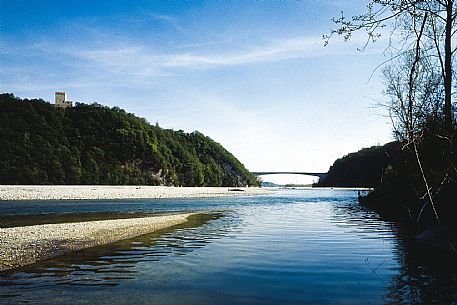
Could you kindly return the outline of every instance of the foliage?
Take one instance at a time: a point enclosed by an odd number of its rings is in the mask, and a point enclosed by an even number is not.
[[[319,182],[316,186],[331,187],[371,187],[375,189],[365,197],[360,198],[361,203],[370,205],[385,216],[400,219],[413,224],[422,229],[437,222],[435,212],[430,202],[418,162],[416,153],[411,145],[406,142],[395,141],[384,145],[363,149],[335,161],[331,167],[326,178]],[[423,141],[417,145],[418,153],[421,159],[421,165],[425,173],[431,195],[440,223],[454,227],[457,214],[457,207],[454,203],[457,195],[457,149],[455,145],[450,148],[448,140],[436,135],[443,131],[438,129],[443,128],[443,119],[437,122],[430,118],[422,128],[424,132]],[[453,136],[457,138],[457,128],[454,128]]]
[[[401,147],[398,142],[392,142],[382,146],[374,146],[369,148],[365,148],[357,152],[351,153],[341,158],[336,160],[330,168],[326,177],[318,182],[316,186],[325,187],[376,187],[380,186],[383,180],[384,174],[389,172],[392,167],[399,162],[398,157]]]
[[[387,87],[385,92],[390,100],[387,106],[392,118],[394,133],[401,148],[394,158],[401,162],[394,162],[383,174],[383,180],[370,195],[360,200],[377,207],[380,211],[397,216],[402,215],[417,225],[444,224],[452,227],[457,214],[457,208],[454,203],[457,192],[457,154],[455,118],[455,111],[452,100],[455,88],[453,77],[454,55],[457,49],[453,46],[457,16],[457,4],[453,0],[417,1],[411,0],[399,1],[371,0],[368,5],[366,13],[346,19],[344,15],[333,20],[338,27],[325,37],[326,42],[333,35],[341,35],[345,40],[349,40],[355,31],[366,31],[368,37],[367,42],[374,41],[381,37],[381,28],[386,27],[390,31],[389,46],[385,52],[390,53],[389,65],[383,70]]]
[[[108,184],[117,185],[132,184],[188,186],[258,186],[259,182],[237,159],[220,145],[199,132],[188,133],[166,129],[150,125],[146,120],[126,112],[118,107],[109,108],[98,104],[77,104],[74,108],[61,109],[40,99],[24,100],[17,98],[12,94],[0,94],[0,184]]]
[[[432,224],[440,223],[448,226],[455,226],[455,218],[457,214],[457,207],[454,202],[457,195],[457,171],[455,165],[457,161],[457,147],[449,142],[449,138],[442,138],[439,134],[443,132],[444,125],[442,117],[439,122],[435,122],[430,118],[422,128],[423,132],[422,141],[416,144],[416,152],[413,145],[406,142],[402,143],[402,149],[398,154],[399,162],[395,163],[388,173],[384,173],[383,183],[379,186],[362,201],[374,207],[383,214],[410,221],[420,228],[425,228]],[[457,128],[454,128],[452,137],[457,137]]]

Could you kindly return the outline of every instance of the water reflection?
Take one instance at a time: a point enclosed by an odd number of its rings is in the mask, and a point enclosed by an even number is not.
[[[439,256],[434,252],[428,254],[416,245],[409,231],[381,218],[377,213],[357,203],[357,192],[336,190],[289,190],[271,196],[209,200],[179,201],[175,203],[132,201],[121,207],[115,204],[85,203],[86,210],[119,212],[127,206],[136,211],[154,212],[166,210],[206,210],[210,218],[198,219],[192,224],[169,231],[147,235],[106,246],[93,248],[0,275],[0,302],[13,303],[33,302],[37,303],[142,304],[304,304],[448,304],[457,301],[457,260],[455,256],[447,257]],[[67,212],[67,205],[54,204],[53,210]]]
[[[341,228],[353,227],[353,233],[361,234],[362,238],[380,238],[389,239],[393,244],[393,254],[398,264],[394,269],[396,273],[386,283],[388,292],[385,297],[385,304],[455,304],[457,300],[457,257],[456,253],[432,247],[418,243],[414,237],[416,233],[415,228],[402,226],[382,218],[378,213],[363,205],[358,204],[353,200],[347,200],[337,205],[333,205],[333,221]],[[383,266],[376,266],[372,265],[373,274],[377,275],[377,271]],[[350,221],[340,220],[349,217]],[[367,265],[369,265],[369,257],[366,258]]]
[[[395,235],[396,250],[395,254],[399,264],[396,275],[392,277],[388,290],[389,291],[386,297],[390,304],[455,304],[457,301],[457,255],[454,253],[441,251],[440,249],[425,246],[417,243],[409,228],[404,228],[396,226],[394,231]]]
[[[74,252],[49,260],[36,263],[32,265],[14,269],[0,274],[0,301],[19,297],[28,291],[34,291],[49,287],[72,286],[106,287],[119,285],[123,281],[134,279],[138,272],[138,263],[157,262],[164,258],[172,256],[183,256],[203,247],[217,238],[225,235],[224,226],[218,226],[217,231],[211,223],[223,217],[223,213],[209,213],[191,216],[186,223],[130,239]],[[15,302],[20,300],[15,298]]]
[[[336,198],[332,200],[333,204],[328,206],[332,211],[329,215],[332,222],[338,230],[332,234],[333,238],[338,234],[346,236],[356,235],[363,239],[384,240],[390,247],[389,256],[393,255],[396,265],[385,264],[389,261],[378,252],[374,253],[365,248],[360,252],[366,254],[365,263],[374,277],[378,278],[380,283],[386,286],[387,293],[381,303],[392,304],[457,304],[457,254],[450,252],[444,252],[439,249],[429,247],[417,243],[414,237],[415,232],[408,227],[403,227],[395,223],[382,218],[378,213],[363,205],[358,204],[354,191],[344,191]],[[318,202],[319,197],[306,201],[311,203]],[[324,197],[320,204],[325,205],[326,201]],[[362,244],[359,248],[364,248]],[[322,215],[322,211],[318,212]]]

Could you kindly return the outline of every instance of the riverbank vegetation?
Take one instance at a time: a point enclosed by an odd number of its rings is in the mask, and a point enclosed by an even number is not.
[[[385,172],[390,170],[393,165],[397,165],[401,162],[400,158],[401,146],[399,142],[395,141],[381,146],[376,146],[362,149],[357,152],[350,153],[342,158],[336,160],[330,168],[326,177],[313,186],[320,187],[364,187],[375,188],[381,186],[383,182]]]
[[[456,226],[457,210],[456,200],[457,196],[457,132],[455,116],[456,110],[453,99],[456,86],[453,76],[456,49],[453,45],[456,31],[457,6],[452,0],[440,1],[380,1],[374,0],[369,3],[366,13],[348,18],[343,15],[333,20],[338,27],[324,38],[328,41],[332,35],[341,35],[348,41],[354,32],[365,31],[367,35],[367,44],[380,39],[383,33],[390,33],[389,44],[385,53],[391,55],[384,65],[383,74],[386,85],[385,93],[388,101],[383,103],[389,112],[391,118],[396,144],[388,144],[396,147],[387,158],[386,146],[370,149],[342,159],[333,165],[335,173],[340,165],[351,168],[376,189],[360,201],[374,207],[383,214],[411,221],[421,230],[438,224],[445,228]],[[363,166],[368,166],[370,173],[364,173]],[[326,183],[334,183],[329,172],[329,179]],[[349,183],[359,183],[364,180],[354,180]]]
[[[83,184],[201,186],[258,186],[260,182],[234,156],[213,140],[197,131],[190,133],[162,128],[117,107],[110,108],[96,103],[90,105],[81,103],[72,108],[59,108],[41,99],[20,99],[11,94],[0,94],[0,184]]]

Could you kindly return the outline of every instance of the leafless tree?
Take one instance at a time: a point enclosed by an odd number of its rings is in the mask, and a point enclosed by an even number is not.
[[[417,89],[424,89],[417,86],[419,78],[423,80],[423,76],[418,76],[422,73],[428,73],[426,67],[432,67],[436,75],[430,80],[436,81],[435,76],[439,77],[439,82],[435,84],[443,89],[435,89],[444,92],[444,98],[441,102],[445,128],[450,134],[454,120],[452,108],[453,88],[453,65],[456,49],[453,45],[456,31],[455,26],[457,14],[457,7],[453,0],[371,0],[367,6],[367,11],[360,15],[353,16],[349,19],[342,13],[340,17],[332,19],[337,26],[329,35],[323,35],[326,45],[332,36],[336,35],[341,36],[346,40],[350,40],[354,32],[365,31],[367,35],[366,44],[374,42],[382,36],[384,32],[388,32],[389,47],[386,51],[392,54],[388,62],[393,61],[399,57],[406,59],[409,64],[408,96],[404,100],[409,122],[405,122],[411,129],[414,107],[414,99]]]
[[[342,13],[340,17],[332,19],[338,27],[323,37],[326,45],[332,36],[341,36],[347,41],[351,39],[353,33],[361,31],[367,34],[366,43],[362,50],[370,43],[387,34],[389,42],[386,52],[390,55],[383,72],[384,78],[387,86],[385,92],[390,98],[387,107],[392,117],[395,134],[400,141],[414,153],[424,184],[426,195],[438,222],[440,222],[434,202],[433,188],[439,189],[449,176],[446,172],[443,181],[438,186],[430,185],[426,170],[420,156],[418,146],[422,139],[423,127],[431,116],[440,113],[443,118],[442,134],[436,135],[449,142],[448,151],[452,155],[452,139],[454,119],[453,104],[453,66],[456,49],[453,45],[456,31],[455,26],[457,14],[457,6],[453,0],[371,0],[368,4],[366,13],[348,18]],[[453,158],[449,158],[449,168],[457,171],[452,162]]]

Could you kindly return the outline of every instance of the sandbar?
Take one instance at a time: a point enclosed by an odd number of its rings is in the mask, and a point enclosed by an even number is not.
[[[82,222],[38,225],[6,228],[0,228],[0,271],[30,264],[42,260],[62,255],[69,252],[131,238],[184,223],[188,220],[188,217],[196,213],[183,213],[177,214],[125,219],[106,220]]]
[[[95,185],[0,185],[0,201],[23,200],[92,200],[125,199],[152,199],[175,198],[206,198],[217,197],[240,196],[248,196],[266,194],[271,193],[271,191],[255,187],[232,188],[228,187],[177,187],[155,186],[117,186]]]

